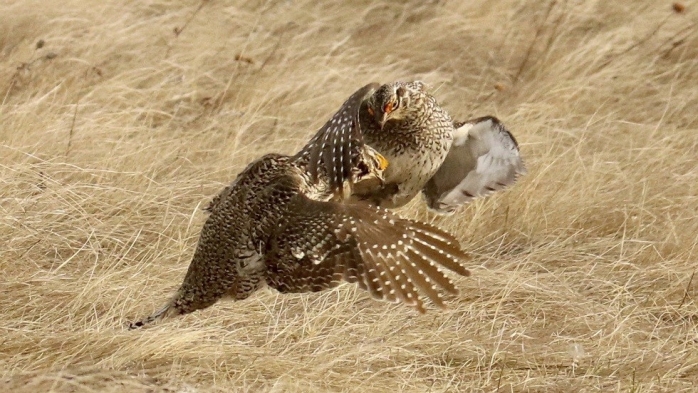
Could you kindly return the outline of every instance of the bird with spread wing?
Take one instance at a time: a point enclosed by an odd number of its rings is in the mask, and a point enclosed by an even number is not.
[[[367,144],[385,157],[390,164],[385,173],[385,182],[382,187],[353,191],[353,197],[375,205],[390,208],[400,207],[408,202],[421,191],[430,209],[439,213],[452,213],[460,206],[476,198],[504,188],[512,184],[525,170],[516,139],[497,118],[489,116],[462,122],[454,122],[446,111],[437,102],[423,82],[397,82],[381,85],[374,83],[366,85],[353,94],[297,155],[307,160],[309,173],[315,178],[322,170],[329,175],[329,184],[337,189],[342,185],[351,166],[351,151]]]
[[[342,280],[356,284],[377,299],[403,303],[424,313],[422,295],[438,306],[444,306],[440,290],[455,294],[457,290],[443,269],[465,276],[470,273],[461,263],[467,259],[453,235],[427,224],[402,218],[384,209],[373,206],[342,203],[328,186],[329,181],[313,182],[307,170],[307,158],[268,154],[252,163],[212,201],[207,210],[211,213],[204,225],[191,263],[178,291],[164,307],[150,316],[131,324],[130,328],[137,328],[166,317],[185,314],[211,306],[223,297],[244,300],[266,284],[282,293],[321,291],[338,285]],[[382,183],[387,161],[370,147],[364,145],[355,150],[356,155],[349,158],[348,180],[359,187],[365,182],[377,185]]]

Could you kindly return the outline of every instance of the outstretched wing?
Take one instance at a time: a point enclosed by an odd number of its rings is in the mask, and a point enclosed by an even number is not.
[[[440,213],[451,213],[458,207],[477,197],[483,196],[513,184],[518,177],[526,172],[519,150],[517,140],[495,117],[484,117],[455,125],[454,142],[445,160],[437,172],[426,184],[423,191],[428,207]]]
[[[266,261],[268,276],[268,284],[282,292],[297,292],[318,291],[335,286],[342,280],[357,284],[377,299],[403,303],[424,312],[421,295],[428,298],[439,307],[445,307],[439,289],[455,294],[457,290],[451,281],[444,273],[444,267],[466,277],[470,272],[460,263],[468,258],[451,234],[424,223],[403,219],[385,210],[369,206],[342,204],[312,200],[299,194],[290,203],[288,213],[270,240]]]
[[[324,168],[331,189],[337,190],[342,188],[345,180],[350,178],[352,169],[356,164],[356,159],[363,143],[363,139],[360,128],[358,116],[361,103],[380,86],[376,83],[371,83],[358,90],[349,97],[327,123],[321,128],[304,148],[296,155],[294,159],[307,162],[307,168],[313,180],[317,181],[320,168]]]

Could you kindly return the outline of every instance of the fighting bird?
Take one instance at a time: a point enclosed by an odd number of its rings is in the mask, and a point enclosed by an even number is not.
[[[329,178],[330,186],[339,187],[345,180],[352,163],[346,159],[347,149],[368,145],[386,158],[390,164],[385,173],[385,183],[383,187],[354,192],[354,199],[389,208],[402,207],[421,191],[430,209],[443,214],[453,213],[458,207],[476,198],[504,188],[514,183],[518,177],[526,172],[516,139],[497,118],[490,116],[455,123],[445,109],[441,107],[422,81],[410,82],[395,82],[382,85],[371,83],[361,88],[348,99],[335,114],[314,136],[298,155],[308,160],[308,169],[312,176],[322,170],[333,175]]]
[[[423,297],[430,299],[436,306],[445,307],[440,290],[454,294],[458,291],[443,270],[447,269],[464,276],[471,274],[462,264],[468,257],[451,234],[427,224],[402,218],[382,208],[374,206],[342,203],[342,197],[326,178],[327,174],[321,169],[322,181],[315,181],[307,170],[308,160],[302,156],[292,157],[276,154],[268,154],[253,162],[238,175],[234,182],[215,197],[207,209],[210,214],[204,225],[192,260],[180,288],[164,307],[150,316],[130,324],[130,328],[137,328],[166,317],[185,314],[209,307],[225,296],[242,301],[266,284],[282,293],[316,292],[336,286],[343,280],[357,285],[377,299],[403,303],[424,313]],[[384,181],[384,171],[391,166],[378,152],[364,145],[357,149],[355,144],[350,150],[356,153],[346,157],[351,166],[347,172],[342,172],[353,185],[380,184]]]

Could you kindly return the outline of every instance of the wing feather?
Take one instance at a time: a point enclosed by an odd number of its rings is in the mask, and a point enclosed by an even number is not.
[[[448,233],[424,223],[404,219],[386,210],[364,205],[352,205],[312,200],[299,193],[289,204],[289,208],[284,220],[271,237],[266,259],[269,285],[283,292],[295,292],[316,291],[336,285],[342,279],[356,284],[376,299],[403,303],[424,313],[421,295],[429,298],[439,307],[444,306],[438,293],[439,288],[450,293],[457,293],[455,286],[444,273],[443,267],[462,275],[470,274],[460,263],[468,258],[458,246],[455,238]]]
[[[380,86],[376,83],[371,83],[355,91],[343,104],[335,114],[318,131],[304,148],[296,155],[294,159],[307,162],[307,169],[313,180],[317,181],[321,171],[325,172],[331,189],[338,190],[343,187],[345,180],[350,179],[352,169],[357,163],[360,150],[363,145],[363,139],[358,118],[360,105],[369,95]]]

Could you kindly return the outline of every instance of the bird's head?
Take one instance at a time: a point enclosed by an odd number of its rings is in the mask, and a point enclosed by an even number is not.
[[[383,186],[385,180],[384,173],[389,164],[385,157],[370,147],[365,146],[361,153],[360,159],[358,164],[354,170],[352,185],[353,190],[347,194],[357,193],[355,194],[369,194],[378,190]]]
[[[379,126],[381,130],[390,119],[400,119],[404,118],[408,110],[411,99],[410,91],[403,83],[398,82],[382,85],[367,101],[367,109],[369,114]]]
[[[384,173],[389,164],[385,157],[373,149],[365,145],[360,154],[360,158],[358,164],[354,170],[353,177],[354,182],[359,182],[368,179],[376,179],[380,182],[384,182]]]

